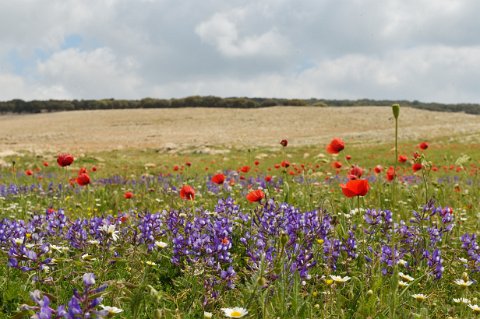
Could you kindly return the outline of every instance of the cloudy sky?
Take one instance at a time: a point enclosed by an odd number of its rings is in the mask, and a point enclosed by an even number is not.
[[[59,98],[77,99],[98,98],[136,99],[146,97],[167,98],[200,95],[267,97],[354,99],[360,98],[421,100],[453,103],[466,102],[480,103],[480,19],[480,0],[179,0],[0,0],[0,100],[20,98],[25,100]]]

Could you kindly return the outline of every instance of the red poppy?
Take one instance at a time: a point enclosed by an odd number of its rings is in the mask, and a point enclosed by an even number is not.
[[[240,169],[240,171],[244,173],[248,173],[250,171],[250,167],[248,166],[242,166]]]
[[[332,163],[332,167],[336,169],[338,169],[342,167],[342,163],[338,161],[336,161]]]
[[[265,179],[266,182],[270,182],[272,180],[272,176],[266,176]]]
[[[262,200],[265,196],[264,192],[261,190],[250,191],[246,196],[246,199],[251,202],[258,202]]]
[[[81,186],[85,186],[89,184],[90,182],[90,178],[88,174],[86,173],[82,173],[76,178],[76,182]]]
[[[219,185],[224,183],[225,179],[225,175],[220,173],[221,174],[218,174],[214,175],[211,179],[212,182],[216,184],[220,184]]]
[[[413,153],[413,158],[414,160],[420,157],[420,154],[416,152]]]
[[[255,160],[254,163],[254,165],[258,166],[260,164],[259,160]]]
[[[374,171],[377,175],[378,174],[382,172],[383,171],[383,167],[381,165],[377,165],[376,167],[375,165]]]
[[[124,198],[126,199],[130,199],[135,195],[131,192],[125,192],[124,194]]]
[[[275,169],[276,169],[280,168],[280,164],[276,163],[278,164],[274,164]]]
[[[351,160],[352,156],[351,158],[351,155],[346,155],[345,158],[347,161]]]
[[[29,169],[28,168],[25,172],[26,175],[28,176],[32,176],[33,175],[33,171]]]
[[[179,166],[178,165],[174,165],[173,167],[173,171],[178,171],[179,170]]]
[[[224,237],[221,241],[222,245],[228,245],[230,242],[228,238],[226,237]]]
[[[369,185],[368,180],[351,180],[344,184],[339,184],[342,189],[343,194],[347,197],[362,196],[364,196],[368,193],[369,189]]]
[[[285,160],[281,162],[281,166],[285,168],[288,168],[290,165],[291,164],[287,161]]]
[[[418,147],[423,150],[424,150],[428,149],[429,145],[427,142],[423,142],[419,144]]]
[[[74,157],[70,154],[59,154],[57,158],[57,162],[61,167],[65,167],[68,166],[72,164],[74,160]]]
[[[285,139],[281,140],[280,144],[284,147],[287,147],[288,143],[289,142]]]
[[[97,167],[96,166],[92,166],[91,170],[94,172],[98,171],[97,170]]]
[[[190,167],[192,165],[190,161],[189,163],[188,161],[184,164],[188,167]]]
[[[334,138],[327,147],[326,149],[328,153],[333,154],[337,154],[344,149],[344,141],[339,138]]]
[[[45,161],[44,160],[43,165],[44,167],[48,167],[49,165],[49,163]]]
[[[398,157],[398,161],[401,163],[405,163],[408,159],[406,155],[401,155]]]
[[[363,169],[360,167],[356,165],[353,165],[349,172],[348,177],[351,180],[359,179],[363,174]]]
[[[81,168],[80,169],[78,175],[79,173],[79,175],[87,173],[87,169],[83,167]]]
[[[393,166],[390,166],[386,173],[386,177],[387,181],[392,181],[395,177],[396,175],[395,170]]]
[[[180,197],[185,200],[194,200],[195,195],[195,191],[194,190],[191,186],[187,185],[185,185],[181,188],[180,193]]]
[[[416,172],[422,169],[422,167],[423,167],[421,163],[414,163],[412,166],[413,171]]]

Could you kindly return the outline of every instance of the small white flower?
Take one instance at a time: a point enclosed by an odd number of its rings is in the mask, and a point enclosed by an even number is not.
[[[453,282],[456,284],[463,287],[468,287],[474,283],[474,282],[470,280],[461,279],[457,279]]]
[[[467,305],[475,312],[480,313],[480,306],[479,306],[475,304],[476,305],[471,304]]]
[[[147,265],[154,266],[157,264],[155,262],[151,261],[147,261],[145,262]]]
[[[17,245],[22,245],[23,243],[23,239],[19,238],[15,238],[14,241]]]
[[[459,258],[459,261],[465,264],[469,263],[468,262],[468,260],[464,258]]]
[[[156,247],[160,248],[164,248],[168,246],[168,244],[164,242],[160,241],[155,241],[155,243],[154,243]]]
[[[244,308],[239,307],[236,307],[232,308],[221,308],[222,312],[223,311],[225,316],[229,318],[239,318],[243,317],[248,314],[248,310]]]
[[[465,298],[453,298],[453,301],[456,303],[470,304],[472,302],[469,299]]]
[[[410,295],[418,301],[423,301],[427,299],[427,298],[428,297],[423,294],[412,294],[414,295]]]
[[[51,243],[50,247],[53,250],[60,252],[65,251],[69,251],[69,248],[65,246],[59,246],[52,244]]]
[[[113,241],[117,241],[118,237],[118,231],[115,230],[115,225],[103,225],[99,227],[99,230],[105,233],[105,234],[113,239]]]
[[[204,311],[204,318],[208,319],[213,317],[213,314],[210,312],[208,312]]]
[[[399,272],[399,277],[400,277],[405,280],[409,282],[414,281],[415,278],[412,277],[401,272]]]
[[[84,260],[91,261],[96,260],[96,258],[88,254],[85,254],[80,257]]]
[[[401,287],[407,287],[409,284],[408,283],[401,280],[398,282],[398,285]]]
[[[102,310],[106,310],[109,314],[115,314],[123,312],[123,310],[119,308],[115,307],[107,306],[103,305],[99,305],[104,309]]]
[[[330,275],[330,276],[333,281],[341,283],[345,283],[347,281],[351,279],[351,277],[346,276],[344,277],[332,275]]]
[[[100,243],[100,241],[98,240],[88,240],[87,242],[90,244],[95,245],[99,245]]]

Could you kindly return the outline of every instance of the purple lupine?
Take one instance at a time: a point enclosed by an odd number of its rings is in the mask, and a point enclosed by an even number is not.
[[[398,262],[401,258],[401,255],[397,247],[392,247],[388,245],[382,245],[381,250],[380,261],[382,264],[382,274],[386,275],[387,274],[392,274],[393,272],[393,268]]]
[[[440,279],[442,276],[444,270],[443,263],[443,259],[441,258],[441,254],[440,250],[436,249],[431,253],[427,250],[424,251],[424,256],[426,260],[427,258],[427,263],[436,279]]]
[[[17,268],[24,272],[31,271],[42,271],[51,264],[52,258],[46,256],[49,251],[49,244],[35,245],[31,248],[27,248],[25,244],[19,244],[14,241],[9,249],[8,254],[9,257],[8,262],[8,266],[13,268]]]
[[[139,230],[138,237],[138,242],[142,244],[146,244],[149,250],[153,250],[157,238],[164,236],[165,232],[162,219],[163,215],[159,213],[153,214],[147,213],[139,215],[137,222],[137,229]],[[170,225],[174,228],[176,226]]]
[[[475,233],[470,234],[466,233],[467,234],[462,235],[460,239],[462,243],[462,247],[467,254],[469,258],[473,263],[473,267],[475,267],[475,271],[480,271],[480,249],[479,245],[477,241],[477,237]]]

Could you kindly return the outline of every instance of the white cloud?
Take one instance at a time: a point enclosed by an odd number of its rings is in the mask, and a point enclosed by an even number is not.
[[[64,87],[66,91],[70,92],[75,95],[91,98],[120,97],[119,98],[137,97],[137,91],[142,82],[141,78],[135,75],[135,70],[137,64],[133,58],[117,58],[109,48],[99,48],[89,52],[84,52],[77,49],[69,49],[58,52],[54,54],[46,61],[38,64],[38,73],[46,82],[57,86]]]
[[[260,34],[255,34],[240,36],[237,25],[243,21],[246,14],[246,10],[237,10],[239,9],[223,13],[216,13],[209,19],[199,24],[194,30],[200,37],[204,41],[215,46],[219,52],[228,57],[261,56],[281,56],[287,54],[289,50],[288,45],[288,40],[285,38],[274,29],[268,31]]]
[[[45,86],[39,83],[29,83],[19,76],[12,74],[6,73],[4,74],[0,74],[0,84],[1,92],[0,99],[4,100],[8,100],[21,98],[29,100],[38,99],[46,100],[54,97],[59,99],[66,98],[73,98],[60,86]]]
[[[476,80],[480,78],[480,47],[469,47],[453,49],[445,46],[428,46],[393,52],[380,57],[356,54],[343,56],[335,59],[324,59],[314,66],[295,75],[273,74],[254,76],[248,82],[224,77],[187,82],[177,82],[155,88],[154,92],[163,96],[171,92],[176,92],[178,96],[194,94],[208,95],[220,92],[222,96],[254,96],[300,98],[318,97],[331,98],[351,98],[402,99],[406,97],[425,101],[464,102],[475,100],[477,95]],[[437,81],[440,76],[445,78],[441,81]]]

